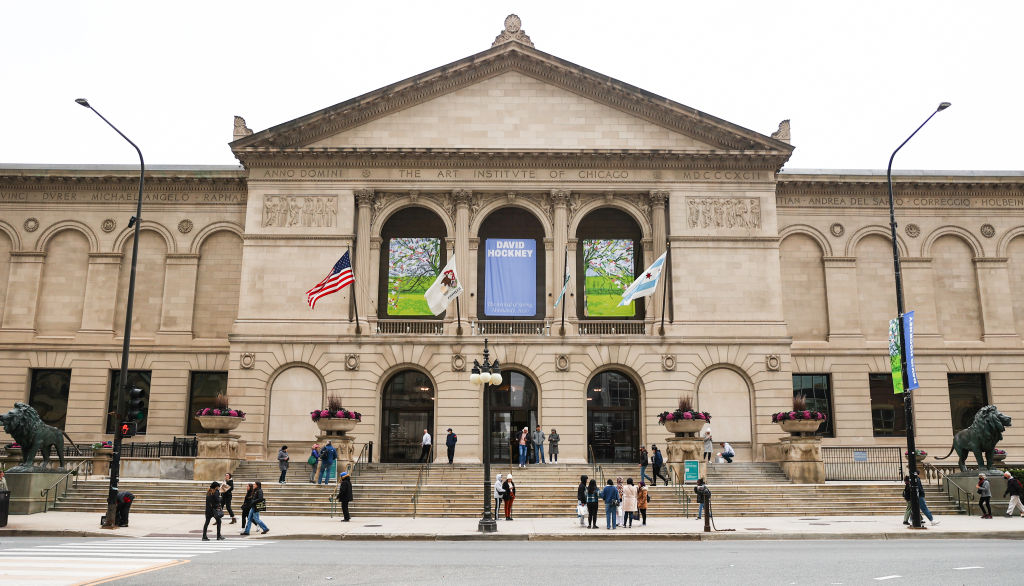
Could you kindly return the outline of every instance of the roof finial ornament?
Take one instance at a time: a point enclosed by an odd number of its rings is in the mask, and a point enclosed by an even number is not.
[[[237,140],[252,135],[253,131],[247,127],[246,123],[243,117],[235,115],[234,118],[233,140]]]
[[[787,119],[780,122],[779,125],[778,130],[771,134],[771,138],[779,140],[791,144],[791,133],[790,120]]]
[[[535,47],[527,34],[521,28],[521,19],[515,14],[509,14],[504,21],[504,29],[496,38],[491,47],[510,42],[517,42],[531,47]]]

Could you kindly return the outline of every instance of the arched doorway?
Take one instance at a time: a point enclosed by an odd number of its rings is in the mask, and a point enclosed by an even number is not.
[[[380,462],[416,462],[420,457],[423,429],[429,430],[432,436],[436,435],[434,428],[434,390],[432,380],[424,373],[417,370],[404,370],[393,375],[384,387],[382,395],[382,416],[383,425],[381,441],[382,446],[380,458]]]
[[[746,444],[751,441],[751,414],[749,386],[743,376],[730,368],[715,368],[705,374],[699,383],[697,395],[697,409],[709,412],[712,416],[713,437],[716,443],[723,442]]]
[[[606,371],[598,374],[592,378],[587,387],[587,416],[588,446],[592,449],[598,462],[611,462],[634,463],[638,461],[640,440],[639,433],[639,389],[630,377],[620,371]]]
[[[537,425],[537,386],[530,377],[519,371],[502,369],[503,382],[498,386],[489,386],[490,398],[491,435],[490,452],[491,462],[505,463],[511,461],[511,447],[512,433],[519,431],[526,427],[533,431]]]
[[[311,442],[316,438],[318,431],[309,414],[312,407],[322,406],[323,396],[323,385],[317,374],[308,368],[300,366],[292,366],[283,371],[274,379],[270,393],[270,412],[268,424],[268,443]]]

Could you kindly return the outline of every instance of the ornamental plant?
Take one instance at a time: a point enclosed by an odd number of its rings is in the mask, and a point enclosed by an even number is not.
[[[1006,451],[1001,449],[994,449],[994,455],[998,456],[1001,455],[1005,456],[1006,455]]]
[[[91,445],[93,449],[109,448],[113,447],[112,441],[103,441],[101,442],[97,442]]]
[[[826,419],[826,415],[820,412],[807,409],[806,398],[804,394],[800,393],[793,396],[792,404],[793,410],[786,412],[779,412],[772,415],[772,423],[778,423],[782,421],[793,420],[817,420],[822,421]]]
[[[663,412],[658,415],[659,424],[664,425],[666,421],[687,420],[702,420],[706,422],[710,422],[711,417],[710,413],[706,412],[697,411],[693,409],[692,398],[688,396],[682,396],[679,400],[677,409],[671,412]]]
[[[335,394],[328,395],[327,407],[323,409],[311,411],[311,419],[315,422],[321,419],[352,419],[357,421],[361,421],[361,413],[344,409],[342,405],[341,397]]]
[[[214,398],[214,407],[210,408],[204,408],[197,411],[195,415],[198,417],[207,416],[223,416],[244,418],[245,414],[242,410],[233,409],[229,406],[228,399],[225,395],[219,395]]]
[[[915,451],[916,455],[920,457],[924,457],[927,456],[927,452],[925,450],[921,449],[916,449]],[[908,451],[905,451],[904,454],[907,458],[910,455]]]

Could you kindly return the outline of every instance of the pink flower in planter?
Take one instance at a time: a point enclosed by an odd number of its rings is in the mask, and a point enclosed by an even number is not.
[[[668,421],[672,421],[675,419],[674,414],[670,413],[668,413],[665,418]]]
[[[705,414],[703,413],[698,413],[697,416],[698,419],[705,420],[706,418]]]
[[[689,420],[693,420],[693,416],[691,412],[687,411],[683,413],[683,419]]]
[[[211,413],[212,415],[216,416],[220,416],[221,414],[221,413],[220,409],[213,409]]]
[[[340,418],[344,418],[348,416],[344,410],[339,410],[335,413],[335,417]]]
[[[803,411],[803,413],[804,419],[810,419],[811,417],[811,412],[808,410]]]
[[[825,419],[825,415],[823,413],[819,412],[816,415],[816,419],[821,420]]]
[[[325,409],[326,410],[321,410],[320,415],[323,418],[329,417],[330,416],[330,412],[329,411]]]
[[[230,410],[227,414],[233,417],[238,417],[239,415],[237,411],[235,410]]]
[[[350,419],[356,419],[356,413],[354,412],[348,412],[347,417]]]
[[[796,419],[796,412],[794,411],[792,411],[788,413],[788,418],[791,419]]]

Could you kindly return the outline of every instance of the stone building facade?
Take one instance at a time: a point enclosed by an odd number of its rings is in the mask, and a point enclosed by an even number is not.
[[[221,392],[248,415],[239,430],[252,458],[271,457],[281,443],[305,448],[316,435],[308,414],[333,394],[364,417],[355,432],[357,446],[373,440],[377,459],[404,461],[417,457],[423,427],[440,443],[448,426],[459,434],[458,460],[481,461],[483,393],[467,381],[473,359],[481,359],[485,337],[506,378],[493,394],[491,459],[506,460],[509,430],[539,424],[560,434],[560,461],[633,460],[639,444],[661,443],[666,435],[655,417],[686,394],[713,416],[714,438],[731,442],[744,458],[762,459],[762,446],[783,436],[770,420],[799,390],[830,415],[825,446],[900,446],[903,417],[888,380],[888,322],[896,313],[884,172],[780,171],[793,150],[786,131],[773,139],[539,51],[513,20],[486,51],[255,134],[238,121],[232,149],[242,166],[159,168],[147,171],[130,363],[133,383],[150,389],[145,440],[163,440],[197,431],[191,412]],[[137,174],[133,168],[0,166],[0,403],[31,402],[79,442],[104,439],[122,340]],[[921,387],[915,396],[919,446],[942,452],[979,405],[992,402],[1014,418],[1024,414],[1024,345],[1024,173],[897,173],[895,183],[908,308],[917,312],[916,350]],[[403,238],[436,239],[442,260],[455,256],[466,292],[441,317],[394,314],[392,241]],[[631,315],[609,317],[588,304],[587,248],[611,238],[627,244],[634,275],[668,250],[668,266],[657,294],[637,304]],[[537,296],[529,315],[496,316],[489,309],[485,251],[492,237],[534,242]],[[304,294],[348,249],[356,284],[307,307]],[[1024,434],[1011,427],[1003,447],[1024,449]],[[564,303],[555,308],[566,266],[571,274]]]

